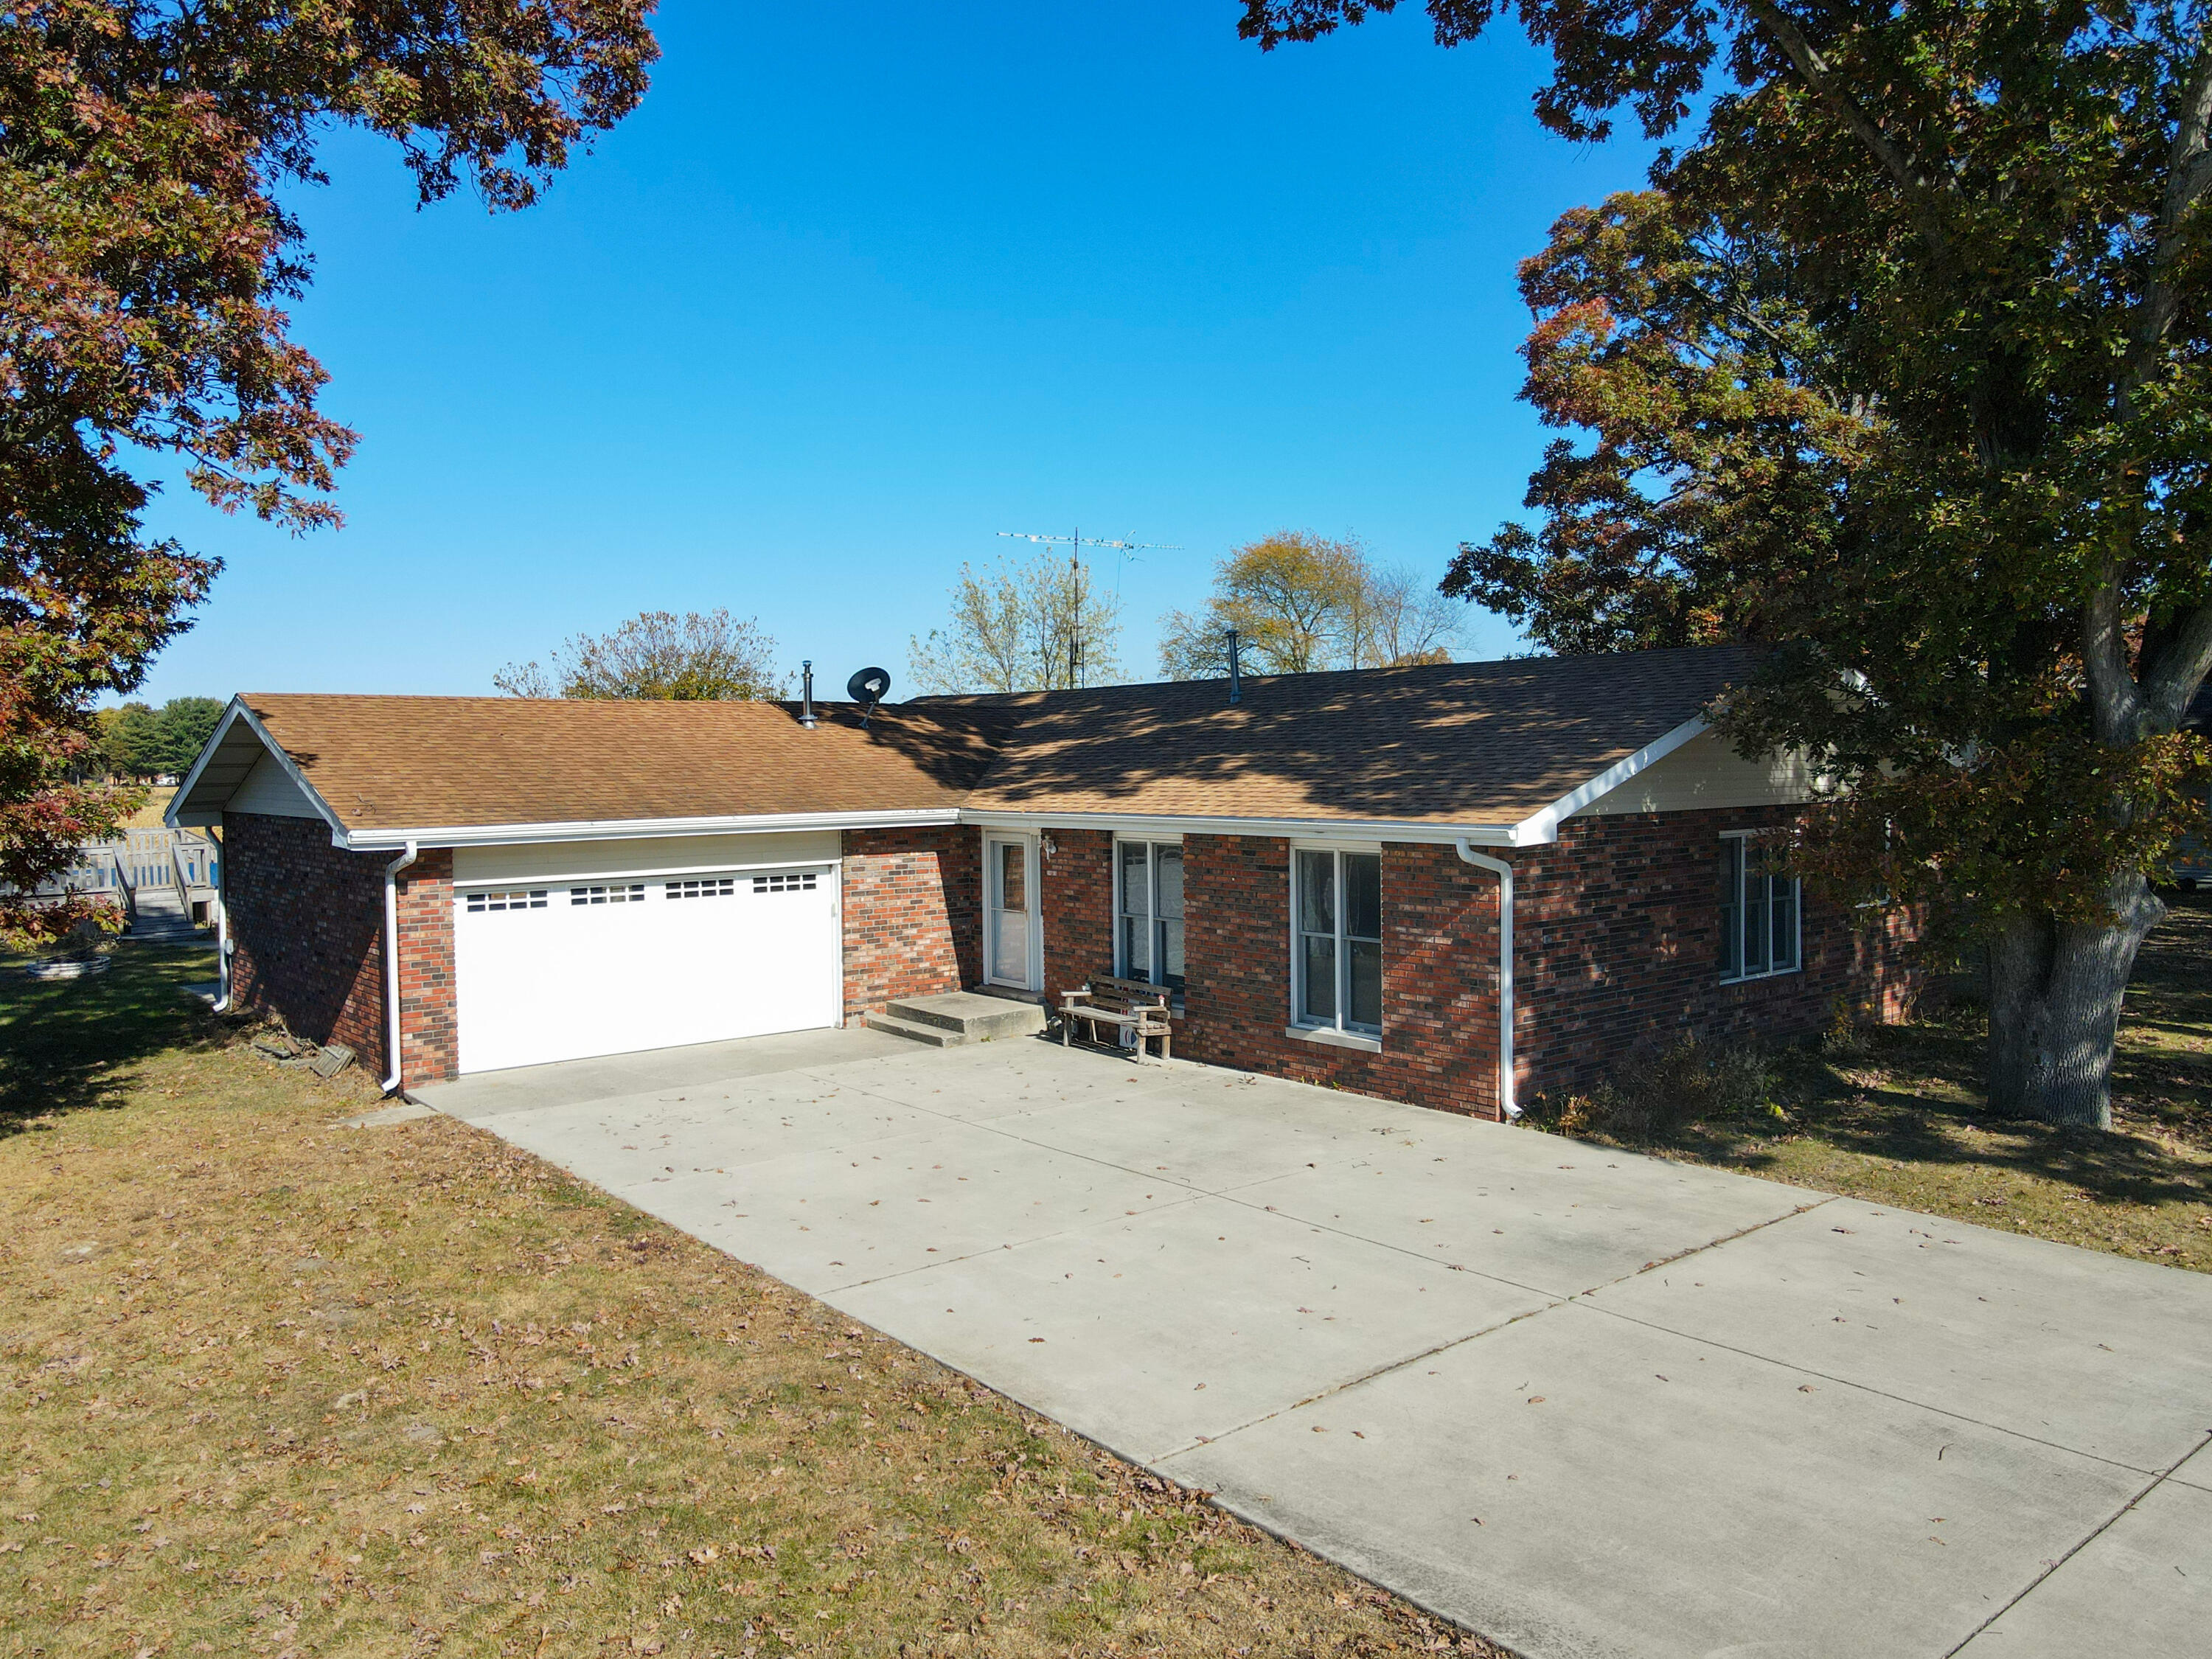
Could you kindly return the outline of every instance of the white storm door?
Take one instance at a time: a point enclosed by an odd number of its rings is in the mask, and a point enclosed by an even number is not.
[[[1036,907],[1035,844],[1027,837],[987,836],[984,843],[984,882],[986,891],[986,980],[1020,989],[1033,989],[1032,929]]]
[[[521,885],[455,894],[454,929],[458,1068],[467,1073],[834,1025],[842,1013],[841,956],[835,866],[771,871]]]

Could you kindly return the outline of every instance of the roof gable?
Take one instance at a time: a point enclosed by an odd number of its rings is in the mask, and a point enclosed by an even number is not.
[[[653,702],[246,694],[237,702],[282,751],[344,835],[629,821],[690,821],[801,814],[950,812],[972,787],[991,753],[983,716],[884,708],[865,726],[854,705],[818,705],[819,725],[805,727],[794,705],[768,702]],[[195,806],[217,797],[219,783],[194,791]]]

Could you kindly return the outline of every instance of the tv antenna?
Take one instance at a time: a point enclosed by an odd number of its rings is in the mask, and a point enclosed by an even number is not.
[[[1081,537],[1079,527],[1070,535],[1004,532],[995,532],[1002,538],[1019,539],[1046,546],[1067,545],[1071,550],[1071,568],[1077,577],[1075,593],[1078,607],[1081,601],[1081,550],[1085,545],[1116,550],[1118,556],[1115,569],[1115,591],[1117,598],[1122,565],[1140,550],[1186,550],[1178,544],[1139,544],[1115,538]],[[1067,678],[1070,687],[1082,684],[1084,670],[1079,611],[1078,616],[1072,620],[1067,636]]]

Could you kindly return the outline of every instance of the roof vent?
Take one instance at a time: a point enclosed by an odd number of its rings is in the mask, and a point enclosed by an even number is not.
[[[802,704],[800,721],[804,727],[812,729],[817,725],[813,703],[813,676],[811,659],[802,662],[803,676]]]
[[[867,725],[874,708],[883,701],[891,685],[891,678],[887,671],[880,667],[872,666],[857,671],[848,680],[847,688],[849,697],[862,707],[864,729]]]
[[[1229,703],[1235,704],[1241,702],[1240,639],[1238,631],[1232,629],[1226,630],[1226,650],[1228,664]]]

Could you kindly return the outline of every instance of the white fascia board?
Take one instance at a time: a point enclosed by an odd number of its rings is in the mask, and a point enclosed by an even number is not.
[[[234,696],[218,723],[178,787],[173,793],[164,813],[164,822],[169,828],[178,828],[182,821],[179,815],[180,807],[187,800],[211,759],[246,710],[240,698]],[[201,821],[196,813],[194,822]]]
[[[1463,839],[1481,845],[1510,846],[1517,826],[1506,824],[1453,824],[1419,822],[1315,818],[1276,818],[962,809],[960,822],[992,828],[1110,830],[1132,836],[1211,835],[1250,836],[1304,841],[1419,843],[1451,845]]]
[[[410,842],[423,847],[462,847],[638,839],[686,836],[951,825],[960,821],[956,808],[708,817],[668,819],[626,819],[485,825],[424,826],[355,830],[336,844],[361,851],[398,849]]]
[[[1702,714],[1686,721],[1512,827],[1510,845],[1522,846],[1554,843],[1560,822],[1618,787],[1711,727]]]
[[[234,726],[243,723],[331,829],[333,846],[346,847],[345,831],[338,817],[240,696],[234,697],[183,781],[173,793],[163,820],[172,829],[185,823],[209,824],[219,822],[219,813],[212,817],[195,811],[187,820],[179,811]]]
[[[237,719],[242,705],[235,696],[227,707],[216,728],[172,796],[164,815],[165,822],[175,828],[174,811],[179,803],[185,799],[200,777],[212,755],[218,748]]]

